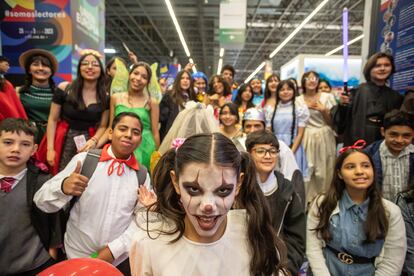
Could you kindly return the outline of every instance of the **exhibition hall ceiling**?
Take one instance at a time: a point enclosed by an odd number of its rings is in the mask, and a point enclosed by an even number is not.
[[[188,61],[164,0],[106,0],[106,48],[114,48],[118,51],[117,55],[127,56],[122,46],[122,41],[143,60],[150,63],[154,62],[167,63],[171,61],[170,55],[173,54],[182,65]],[[322,0],[247,0],[246,40],[241,50],[225,50],[223,64],[231,64],[236,67],[238,80],[243,80],[315,9]],[[349,9],[349,39],[360,36],[363,32],[364,8],[365,0],[330,0],[296,35],[272,60],[274,69],[278,70],[280,66],[299,54],[324,54],[341,45],[342,41],[342,11],[345,6]],[[197,69],[205,72],[209,75],[216,73],[220,50],[219,35],[219,12],[220,0],[170,0],[176,15],[192,57],[197,65]],[[361,39],[349,47],[349,55],[361,55]]]

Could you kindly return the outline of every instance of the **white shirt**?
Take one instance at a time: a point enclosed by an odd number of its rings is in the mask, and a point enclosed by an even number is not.
[[[146,212],[137,215],[138,223],[142,229],[150,229],[151,239],[145,230],[136,234],[130,255],[131,274],[135,276],[146,275],[160,276],[173,275],[192,276],[237,275],[237,276],[250,275],[250,263],[251,257],[247,234],[247,225],[246,210],[230,210],[227,215],[227,223],[225,231],[222,237],[214,243],[200,243],[192,241],[183,236],[176,242],[170,243],[178,234],[172,235],[159,234],[157,230],[170,231],[174,228],[173,224],[159,216],[156,220],[156,214],[150,212],[149,224],[146,223],[147,216]]]
[[[23,179],[26,174],[27,170],[27,168],[25,168],[17,174],[15,175],[10,176],[8,175],[4,175],[0,174],[0,179],[4,178],[5,177],[12,177],[16,180],[15,181],[11,187],[11,189],[14,189],[17,184]]]
[[[265,196],[269,196],[275,192],[278,188],[278,184],[276,176],[272,171],[264,182],[261,182],[259,174],[257,174],[257,181],[261,189]]]
[[[136,171],[125,165],[125,172],[119,177],[116,172],[117,165],[115,165],[114,171],[109,177],[107,172],[112,160],[104,162],[99,162],[94,173],[89,180],[87,188],[71,210],[64,241],[66,253],[69,259],[87,257],[108,245],[114,259],[115,267],[127,258],[133,237],[137,230],[134,220],[134,210],[137,204],[138,181]],[[34,201],[41,210],[49,213],[58,211],[70,202],[72,196],[65,195],[61,189],[62,181],[75,170],[78,161],[84,162],[87,153],[79,153],[73,157],[65,169],[44,184],[40,190],[35,194]],[[150,189],[150,178],[148,174],[144,186]],[[107,153],[114,158],[114,156],[110,146]]]
[[[277,166],[275,170],[276,170],[283,174],[285,178],[289,180],[289,181],[292,180],[293,173],[297,170],[299,170],[299,168],[296,161],[295,156],[292,151],[283,141],[278,139],[280,152],[279,153],[279,161]],[[237,139],[239,142],[243,147],[245,150],[245,143],[247,136],[245,135]]]

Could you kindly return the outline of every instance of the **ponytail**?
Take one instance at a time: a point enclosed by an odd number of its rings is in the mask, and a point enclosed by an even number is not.
[[[185,228],[184,219],[186,213],[180,204],[180,199],[178,194],[176,193],[171,179],[170,172],[175,169],[176,153],[175,149],[169,149],[161,158],[154,169],[152,177],[154,185],[154,189],[157,197],[157,201],[147,209],[147,212],[154,211],[161,214],[174,222],[176,228],[164,234],[172,235],[178,232],[180,234],[171,242],[176,242],[183,236]]]

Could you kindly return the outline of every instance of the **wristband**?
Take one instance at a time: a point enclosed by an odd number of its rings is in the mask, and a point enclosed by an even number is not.
[[[91,137],[90,139],[95,142],[96,145],[98,141],[98,139],[96,137]]]
[[[98,256],[98,252],[95,252],[91,254],[90,257],[91,258],[97,258]]]

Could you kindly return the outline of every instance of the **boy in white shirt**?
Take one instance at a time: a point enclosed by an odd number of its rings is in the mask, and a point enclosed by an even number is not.
[[[128,254],[131,244],[131,240],[137,229],[134,221],[134,212],[137,202],[137,192],[140,185],[137,175],[137,170],[142,170],[142,166],[138,163],[133,154],[134,149],[141,143],[142,122],[135,113],[126,112],[120,114],[114,118],[109,136],[111,143],[104,146],[95,170],[90,179],[80,173],[88,153],[80,153],[74,156],[66,168],[46,183],[36,194],[34,200],[37,206],[45,212],[54,212],[69,205],[73,196],[78,197],[70,211],[64,240],[65,250],[69,259],[93,256],[111,263],[125,274],[129,274],[129,265]],[[148,173],[144,185],[150,190],[150,179]]]

